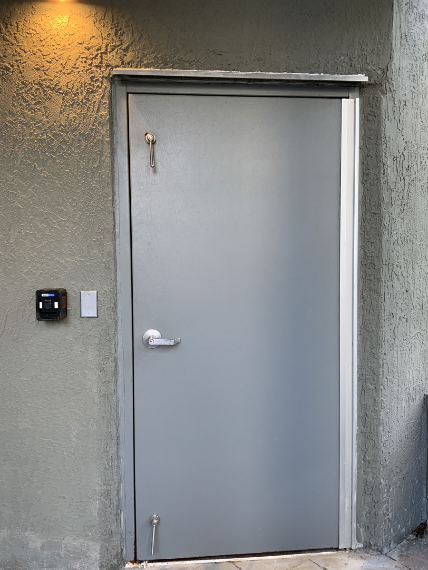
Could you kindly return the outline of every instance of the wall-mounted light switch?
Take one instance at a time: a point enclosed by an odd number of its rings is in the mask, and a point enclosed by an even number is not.
[[[80,317],[98,317],[97,310],[97,291],[81,291],[81,312]]]

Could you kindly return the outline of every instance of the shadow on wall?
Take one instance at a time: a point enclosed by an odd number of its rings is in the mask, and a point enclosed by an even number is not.
[[[425,395],[424,403],[425,419],[426,423],[425,436],[422,440],[423,444],[427,445],[426,446],[427,451],[428,449],[428,394]],[[427,504],[427,512],[426,521],[428,521],[428,451],[427,454],[427,477],[425,495],[426,500]],[[425,525],[425,531],[426,529],[426,523]]]
[[[382,185],[380,164],[382,159],[381,119],[382,115],[382,85],[365,86],[361,91],[361,106],[363,110],[361,121],[361,161],[359,261],[359,312],[358,409],[358,430],[357,434],[358,456],[357,491],[357,542],[377,548],[382,544],[382,514],[379,508],[381,488],[381,439],[380,435],[381,415],[381,364],[380,360],[382,307],[381,298],[382,247],[381,196]]]

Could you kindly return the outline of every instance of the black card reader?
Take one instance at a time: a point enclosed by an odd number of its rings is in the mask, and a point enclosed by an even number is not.
[[[36,291],[36,316],[37,320],[63,320],[67,315],[67,294],[66,289],[43,289]]]

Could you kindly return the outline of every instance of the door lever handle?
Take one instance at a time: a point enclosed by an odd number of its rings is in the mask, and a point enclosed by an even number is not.
[[[148,348],[156,348],[159,346],[172,346],[180,343],[182,338],[170,339],[163,339],[161,334],[158,330],[150,329],[144,333],[143,338],[143,344]]]
[[[149,338],[149,343],[150,347],[165,346],[172,346],[180,343],[181,342],[181,338],[171,339],[159,339],[151,338],[150,340]]]

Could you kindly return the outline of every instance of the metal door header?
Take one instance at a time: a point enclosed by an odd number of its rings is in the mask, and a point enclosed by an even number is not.
[[[254,72],[246,73],[231,71],[162,70],[154,69],[114,69],[112,73],[113,82],[124,86],[126,93],[178,94],[195,95],[213,95],[275,97],[303,97],[348,98],[353,99],[358,97],[358,86],[368,82],[368,77],[364,75],[341,75],[321,74]]]
[[[368,83],[368,78],[365,74],[342,75],[315,73],[297,73],[253,72],[223,71],[218,70],[212,71],[202,70],[140,69],[124,68],[122,69],[113,69],[112,73],[113,77],[120,77],[126,79],[141,79],[179,81],[190,81],[188,80],[224,82],[230,81],[235,83],[241,81],[247,83],[269,83],[277,82],[309,83],[355,84]]]

